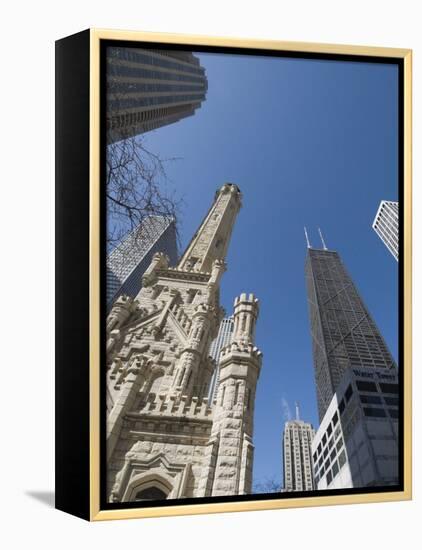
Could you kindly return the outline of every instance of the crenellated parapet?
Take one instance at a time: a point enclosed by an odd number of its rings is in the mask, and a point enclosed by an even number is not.
[[[212,414],[212,408],[206,397],[200,398],[196,396],[186,395],[181,395],[174,393],[164,393],[155,395],[139,393],[139,410],[131,412],[127,418],[135,418],[140,415],[156,416],[165,417],[170,415],[173,417],[191,419],[204,418],[210,418]]]
[[[225,363],[228,359],[229,356],[238,356],[240,360],[241,358],[246,356],[250,357],[258,362],[261,362],[263,353],[256,346],[249,342],[238,341],[234,341],[223,348],[220,353],[220,365]]]
[[[262,353],[259,348],[252,343],[242,340],[236,340],[223,347],[220,353],[220,362],[224,360],[228,354],[245,354],[258,358],[262,356]]]

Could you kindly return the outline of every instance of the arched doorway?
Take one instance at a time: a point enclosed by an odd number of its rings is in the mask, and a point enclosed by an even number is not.
[[[174,479],[165,473],[153,468],[153,470],[134,476],[128,484],[122,500],[130,502],[167,500],[169,498],[174,498],[172,491]]]
[[[167,494],[161,489],[155,486],[152,486],[147,488],[142,489],[136,493],[134,500],[136,501],[157,500],[163,500],[167,499]]]

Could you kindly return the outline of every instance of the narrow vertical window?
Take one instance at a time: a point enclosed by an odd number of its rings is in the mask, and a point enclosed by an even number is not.
[[[222,387],[221,397],[220,406],[222,406],[224,402],[225,390],[225,386]]]

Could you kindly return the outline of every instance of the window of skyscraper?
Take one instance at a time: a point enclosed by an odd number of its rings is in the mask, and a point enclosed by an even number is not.
[[[381,404],[381,399],[379,396],[371,395],[360,395],[360,399],[362,403],[373,404]]]
[[[353,393],[353,390],[351,385],[349,385],[345,393],[345,398],[347,402],[349,401]]]
[[[339,468],[337,462],[336,462],[333,464],[332,471],[333,478],[335,478],[335,477],[338,473],[339,472]]]
[[[384,396],[384,399],[387,404],[388,405],[395,406],[399,406],[399,399],[396,397],[394,397]]]
[[[399,393],[399,388],[398,384],[384,383],[380,383],[380,387],[383,393],[386,393],[395,394]]]
[[[375,383],[371,382],[363,381],[359,380],[355,382],[359,391],[373,392],[377,392],[377,387]]]
[[[386,417],[386,413],[384,409],[376,408],[368,408],[364,407],[363,410],[365,415],[369,417],[376,417],[380,418],[382,417]]]

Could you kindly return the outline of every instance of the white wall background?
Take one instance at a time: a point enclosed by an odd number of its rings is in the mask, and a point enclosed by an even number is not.
[[[414,207],[417,214],[422,209],[420,160],[421,142],[420,109],[422,50],[418,1],[362,0],[297,0],[221,1],[121,0],[50,2],[3,2],[0,71],[2,161],[0,166],[1,203],[0,232],[3,250],[1,276],[2,294],[0,320],[2,341],[0,401],[1,413],[1,539],[9,539],[4,548],[94,548],[103,549],[157,545],[161,548],[226,548],[229,543],[246,548],[295,545],[312,548],[370,548],[397,549],[407,544],[409,548],[416,548],[420,539],[421,504],[421,460],[420,437],[414,434],[414,502],[343,506],[307,509],[89,524],[57,511],[44,503],[53,487],[53,387],[54,327],[53,323],[54,241],[54,40],[91,26],[109,28],[289,40],[405,47],[414,48]],[[419,240],[422,223],[416,214],[414,227],[414,337],[414,396],[421,386],[420,359],[421,294],[418,279],[422,276]],[[421,419],[421,400],[414,399],[415,419]]]

